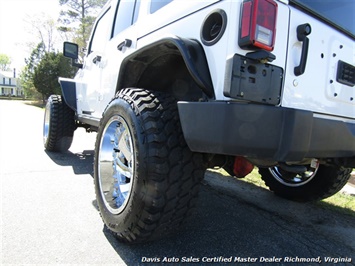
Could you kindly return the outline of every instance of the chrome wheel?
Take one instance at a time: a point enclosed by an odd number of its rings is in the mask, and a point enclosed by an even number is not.
[[[48,100],[45,108],[45,112],[43,126],[43,143],[45,144],[47,141],[49,134],[50,123],[51,109],[51,104],[49,100]]]
[[[318,160],[313,159],[311,165],[307,167],[307,171],[300,173],[294,173],[288,172],[284,170],[280,167],[274,166],[276,167],[269,168],[269,170],[271,174],[277,181],[286,186],[293,187],[297,187],[302,186],[306,184],[312,180],[316,175],[317,171],[319,167],[319,163]]]
[[[119,214],[126,206],[130,196],[132,187],[134,166],[134,154],[132,138],[130,131],[125,120],[120,116],[115,115],[107,123],[103,131],[100,142],[98,161],[98,177],[100,190],[102,198],[107,209],[113,214]]]

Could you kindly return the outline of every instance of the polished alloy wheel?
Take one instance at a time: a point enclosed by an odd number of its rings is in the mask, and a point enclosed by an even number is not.
[[[45,108],[45,112],[43,126],[43,143],[46,143],[49,135],[50,121],[51,105],[50,101],[48,101]]]
[[[108,122],[105,127],[100,141],[100,145],[98,167],[98,175],[100,189],[103,200],[106,207],[112,214],[119,214],[126,206],[131,193],[134,167],[134,154],[131,134],[126,122],[121,116],[113,116]]]
[[[315,176],[319,167],[319,163],[318,160],[313,159],[311,165],[307,166],[307,171],[300,173],[294,173],[283,170],[281,167],[277,166],[269,168],[269,170],[272,175],[277,181],[286,186],[293,187],[297,187],[302,186],[306,184],[312,180]]]

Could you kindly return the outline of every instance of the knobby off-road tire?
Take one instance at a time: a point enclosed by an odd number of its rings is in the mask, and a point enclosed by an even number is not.
[[[58,152],[63,152],[67,151],[70,147],[72,143],[74,132],[76,128],[75,121],[75,115],[74,111],[67,106],[60,95],[51,95],[48,99],[45,109],[44,121],[43,126],[43,140],[44,146],[47,151]]]
[[[95,148],[94,174],[95,188],[98,206],[103,220],[108,229],[121,241],[135,243],[150,241],[171,233],[177,229],[189,215],[197,199],[199,184],[203,178],[205,170],[201,154],[192,153],[184,140],[178,114],[176,100],[167,94],[139,89],[124,89],[111,102],[105,111],[99,127]]]
[[[320,165],[313,169],[309,168],[309,171],[300,174],[290,173],[285,171],[279,167],[265,168],[260,168],[259,172],[266,185],[277,195],[287,199],[304,202],[309,201],[315,201],[327,198],[335,194],[341,190],[349,180],[352,169],[339,166]]]

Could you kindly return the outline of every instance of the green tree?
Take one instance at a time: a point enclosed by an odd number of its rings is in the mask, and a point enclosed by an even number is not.
[[[49,52],[45,54],[38,65],[34,68],[33,79],[33,84],[37,91],[42,94],[43,101],[48,98],[52,94],[61,94],[61,90],[58,81],[58,77],[66,77],[70,78],[73,77],[75,70],[71,65],[71,61],[64,57],[62,53]]]
[[[60,21],[63,25],[58,28],[63,34],[72,33],[73,35],[73,41],[77,43],[81,47],[86,48],[87,44],[94,21],[98,10],[103,7],[107,0],[59,0],[60,5],[66,7],[66,10],[62,10],[60,16]]]
[[[45,51],[45,47],[43,43],[41,42],[33,49],[29,58],[25,59],[26,66],[24,68],[21,72],[20,77],[20,82],[25,93],[26,98],[27,97],[32,97],[36,98],[38,97],[38,93],[33,83],[33,79],[34,73],[36,66],[40,63],[46,52]]]
[[[25,62],[28,68],[28,71],[33,74],[34,72],[35,67],[39,64],[41,60],[44,56],[46,53],[45,46],[43,42],[40,42],[32,51],[30,57],[27,59],[25,59]]]
[[[9,69],[10,63],[11,65],[11,61],[10,57],[5,54],[0,54],[0,70],[4,71],[8,71]]]
[[[39,96],[33,84],[32,78],[30,78],[30,73],[28,67],[28,65],[26,65],[22,70],[20,75],[19,77],[21,86],[22,86],[26,98],[39,98]]]

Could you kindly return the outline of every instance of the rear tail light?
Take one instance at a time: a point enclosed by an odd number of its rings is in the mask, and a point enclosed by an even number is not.
[[[274,47],[274,43],[276,32],[277,2],[270,0],[247,0],[242,3],[242,11],[240,23],[239,38],[239,47],[246,49],[251,49],[260,48],[268,51],[272,51]]]

